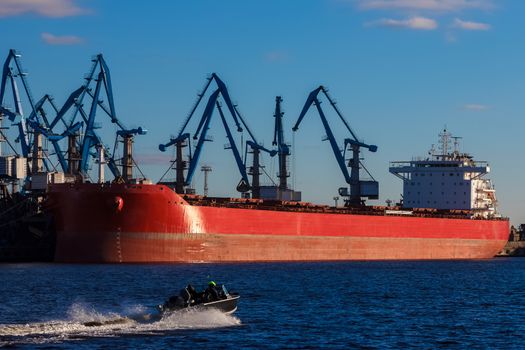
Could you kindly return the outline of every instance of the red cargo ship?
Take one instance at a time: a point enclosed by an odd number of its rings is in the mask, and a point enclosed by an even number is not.
[[[410,212],[364,207],[360,212],[346,208],[337,208],[299,203],[257,200],[208,198],[179,195],[166,185],[84,184],[58,184],[50,187],[49,204],[53,211],[57,233],[56,261],[63,262],[206,262],[293,261],[406,259],[469,259],[490,258],[502,249],[508,239],[509,224],[507,219],[472,218],[450,211],[445,215],[414,211]]]
[[[477,162],[468,154],[459,152],[456,145],[454,151],[449,152],[447,145],[451,135],[445,130],[441,135],[443,153],[432,152],[427,159],[391,163],[390,172],[403,179],[403,203],[396,207],[351,206],[333,207],[300,202],[265,199],[219,198],[176,193],[176,184],[122,183],[86,183],[49,185],[48,206],[52,213],[57,234],[56,261],[63,262],[218,262],[419,259],[470,259],[491,258],[499,252],[507,242],[509,234],[509,221],[497,214],[495,193],[491,181],[482,177],[491,170],[486,162]]]

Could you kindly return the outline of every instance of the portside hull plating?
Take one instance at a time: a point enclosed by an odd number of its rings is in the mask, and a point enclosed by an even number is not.
[[[317,213],[312,212],[230,208],[222,206],[202,206],[190,205],[164,185],[120,185],[102,186],[94,184],[74,185],[54,185],[49,194],[49,207],[54,213],[57,234],[56,261],[65,262],[194,262],[285,261],[434,259],[467,259],[490,258],[502,249],[508,239],[509,225],[507,220],[482,220],[418,217]]]

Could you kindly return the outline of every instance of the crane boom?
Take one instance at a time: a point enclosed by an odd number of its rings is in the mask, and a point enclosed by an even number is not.
[[[192,178],[197,167],[198,162],[200,155],[202,151],[203,145],[206,140],[206,135],[209,128],[210,123],[213,112],[215,102],[216,102],[220,92],[219,88],[209,98],[202,117],[201,119],[202,129],[192,158],[191,158],[186,179],[185,182],[185,186],[190,186]]]
[[[220,105],[217,101],[216,103],[217,107],[230,144],[237,166],[240,172],[246,186],[241,192],[246,192],[250,187],[250,183],[246,171],[246,167],[242,160],[237,147],[235,141],[226,121],[224,114]]]

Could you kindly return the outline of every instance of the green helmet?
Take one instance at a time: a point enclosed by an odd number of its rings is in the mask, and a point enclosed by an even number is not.
[[[207,284],[210,286],[214,286],[215,288],[216,284],[214,281],[211,281]]]

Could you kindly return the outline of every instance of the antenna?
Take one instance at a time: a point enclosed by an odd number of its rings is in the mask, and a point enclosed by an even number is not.
[[[450,138],[452,137],[451,133],[449,133],[445,127],[443,131],[439,134],[440,139],[440,143],[439,148],[442,152],[442,154],[441,154],[443,157],[449,155],[450,142]]]
[[[459,154],[459,140],[463,138],[461,137],[451,137],[454,141],[454,152],[455,154]]]
[[[431,148],[428,153],[429,153],[430,156],[433,157],[436,155],[436,148],[434,143],[433,145],[432,143]]]

